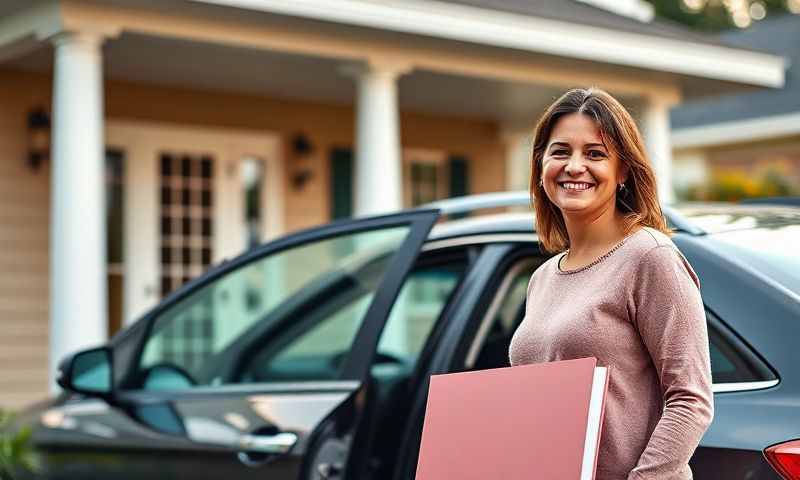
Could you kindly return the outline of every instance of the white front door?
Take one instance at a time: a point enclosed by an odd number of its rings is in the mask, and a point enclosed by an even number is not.
[[[191,127],[155,123],[111,120],[107,122],[106,140],[108,147],[123,152],[125,167],[124,183],[123,262],[123,317],[126,324],[136,319],[165,295],[192,278],[201,274],[211,265],[241,253],[256,241],[264,241],[280,235],[283,230],[283,174],[278,135],[270,132]]]

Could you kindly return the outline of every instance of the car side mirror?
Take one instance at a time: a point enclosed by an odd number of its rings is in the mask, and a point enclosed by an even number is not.
[[[60,365],[57,375],[57,383],[64,389],[89,396],[108,397],[112,391],[113,379],[112,358],[111,349],[106,346],[78,352],[65,358]]]

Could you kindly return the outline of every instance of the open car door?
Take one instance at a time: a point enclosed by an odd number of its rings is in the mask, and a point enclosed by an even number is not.
[[[112,342],[115,386],[108,400],[76,399],[52,408],[48,418],[59,418],[39,434],[50,473],[60,478],[187,478],[332,479],[359,478],[362,457],[354,454],[369,397],[366,385],[373,362],[394,362],[390,354],[376,359],[376,347],[391,308],[438,214],[438,210],[417,210],[397,214],[335,223],[275,241],[219,266],[168,297],[133,328],[141,333],[134,342]]]

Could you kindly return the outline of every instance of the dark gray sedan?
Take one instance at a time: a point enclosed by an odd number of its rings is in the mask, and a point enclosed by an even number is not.
[[[34,441],[46,460],[45,478],[106,478],[413,479],[430,374],[508,366],[508,342],[523,316],[526,286],[532,272],[547,259],[538,246],[526,192],[460,198],[387,216],[342,221],[283,238],[223,263],[180,289],[103,347],[72,355],[62,366],[60,381],[67,391],[52,402],[28,410],[22,419],[35,427]],[[800,377],[797,348],[800,337],[800,208],[762,205],[688,204],[665,209],[676,243],[699,274],[707,315],[716,407],[714,420],[691,462],[696,479],[759,479],[800,478]],[[496,213],[480,216],[478,211],[489,208]]]

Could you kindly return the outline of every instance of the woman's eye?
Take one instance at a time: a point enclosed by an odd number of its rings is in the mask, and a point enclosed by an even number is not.
[[[554,156],[567,156],[568,154],[569,153],[565,150],[563,149],[559,149],[551,152],[551,155]]]
[[[595,150],[593,150],[589,152],[589,157],[592,158],[596,159],[603,158],[605,157],[605,153],[601,151]]]

